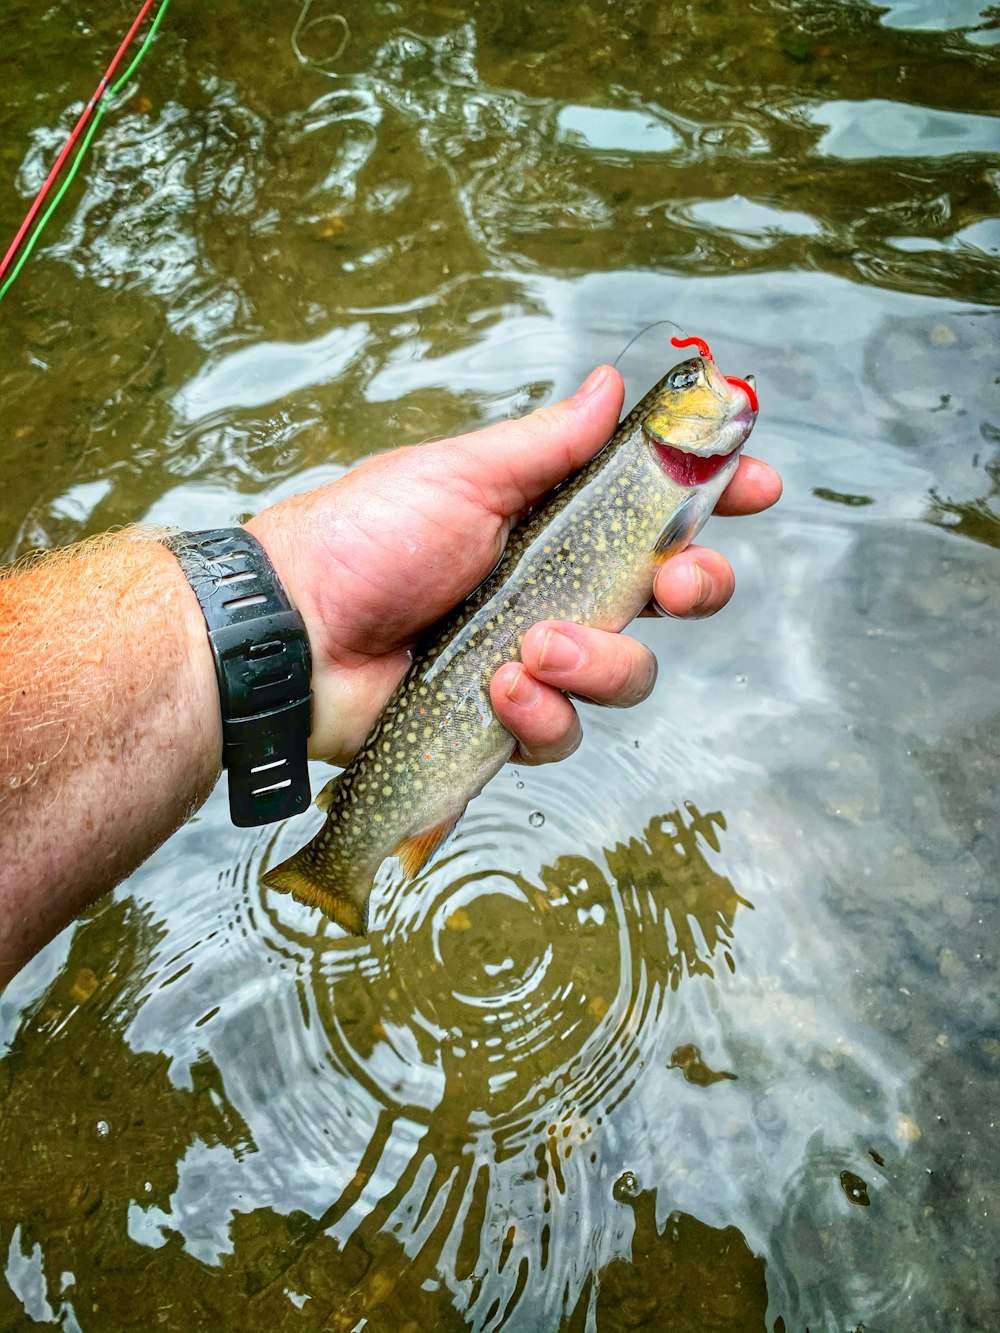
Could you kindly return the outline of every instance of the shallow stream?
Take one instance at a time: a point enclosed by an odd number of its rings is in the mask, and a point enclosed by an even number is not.
[[[559,768],[503,771],[474,805],[444,857],[406,891],[388,863],[363,943],[259,884],[260,867],[297,848],[318,812],[273,830],[234,830],[222,789],[144,867],[31,963],[0,1000],[0,1330],[332,1330],[542,1333],[992,1333],[1000,1324],[1000,329],[1000,28],[976,0],[746,0],[317,4],[173,0],[156,45],[38,251],[0,308],[0,555],[7,558],[137,520],[215,527],[339,473],[375,450],[455,433],[560,397],[657,319],[707,338],[728,373],[756,373],[762,408],[752,447],[784,474],[781,506],[753,520],[713,520],[706,537],[733,559],[740,585],[731,607],[708,623],[642,622],[662,662],[655,696],[630,713],[585,709],[586,744]],[[0,238],[6,243],[132,14],[121,3],[7,0],[0,60]],[[643,335],[622,360],[631,401],[664,370],[668,329]]]

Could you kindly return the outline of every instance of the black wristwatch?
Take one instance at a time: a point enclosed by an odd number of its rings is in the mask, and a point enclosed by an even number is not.
[[[291,603],[260,543],[243,528],[174,533],[164,543],[176,556],[202,607],[215,662],[222,714],[223,764],[227,771],[231,819],[239,827],[255,827],[303,812],[311,802],[306,753],[311,726],[311,656],[304,622]]]

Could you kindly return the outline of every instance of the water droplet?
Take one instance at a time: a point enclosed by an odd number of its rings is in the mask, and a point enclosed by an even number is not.
[[[618,1202],[627,1203],[637,1198],[641,1192],[640,1184],[635,1174],[630,1171],[626,1171],[618,1178],[613,1187],[613,1196]]]
[[[533,827],[537,828],[542,826],[544,824],[545,820],[544,814],[540,811],[535,810],[529,816],[529,824]]]
[[[524,785],[523,781],[518,781],[516,784],[517,789],[523,789]]]
[[[747,684],[748,678],[745,674],[738,674],[735,678],[735,684],[738,686],[744,686]]]
[[[109,1123],[103,1120],[99,1120],[96,1125],[96,1131],[99,1137],[104,1138],[108,1137],[110,1130]]]

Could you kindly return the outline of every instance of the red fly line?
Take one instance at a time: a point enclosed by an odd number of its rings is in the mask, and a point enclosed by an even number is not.
[[[123,40],[60,153],[0,264],[0,280],[4,276],[59,173],[95,109],[100,102],[114,74],[155,0],[145,0],[139,12]]]

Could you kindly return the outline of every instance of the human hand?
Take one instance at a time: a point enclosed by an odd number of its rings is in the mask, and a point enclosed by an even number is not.
[[[618,425],[623,397],[622,379],[611,367],[600,367],[571,399],[468,435],[398,450],[370,459],[335,482],[269,507],[246,525],[266,549],[288,593],[307,624],[313,655],[314,714],[309,753],[342,765],[357,751],[381,708],[409,665],[409,651],[419,634],[459,603],[486,577],[502,553],[511,527],[528,507],[592,458]],[[559,622],[545,622],[530,629],[522,645],[521,662],[504,664],[492,679],[491,700],[499,718],[518,740],[520,762],[541,763],[566,756],[580,743],[580,724],[567,692],[618,707],[645,699],[655,682],[656,660],[645,646],[627,636]],[[721,554],[692,546],[659,569],[654,587],[654,603],[673,616],[708,616],[724,606],[734,590],[734,572]],[[772,468],[756,459],[743,458],[715,512],[746,515],[766,508],[779,498],[782,483]]]

